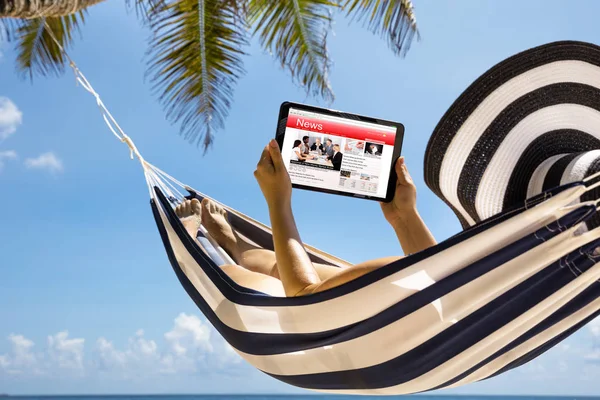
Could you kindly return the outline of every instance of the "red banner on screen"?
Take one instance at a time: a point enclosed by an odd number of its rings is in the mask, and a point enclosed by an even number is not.
[[[395,141],[395,132],[391,131],[386,131],[368,127],[356,125],[337,122],[295,115],[289,115],[286,126],[290,128],[294,128],[300,130],[314,132],[348,138],[382,143],[393,146]]]

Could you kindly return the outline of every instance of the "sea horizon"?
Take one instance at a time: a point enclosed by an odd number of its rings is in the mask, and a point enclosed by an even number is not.
[[[256,397],[267,398],[312,397],[374,398],[391,397],[446,398],[519,398],[523,399],[530,398],[541,399],[545,398],[562,399],[568,398],[571,399],[600,399],[600,396],[586,395],[549,395],[511,394],[507,395],[495,394],[417,394],[390,396],[367,395],[363,396],[310,393],[304,394],[260,393],[250,393],[246,394],[240,393],[213,393],[191,394],[164,394],[159,393],[151,394],[14,394],[0,393],[0,397],[9,398],[70,398],[68,399],[77,398],[83,399],[88,398],[164,398],[165,400],[169,398],[207,398],[205,397],[224,398]]]

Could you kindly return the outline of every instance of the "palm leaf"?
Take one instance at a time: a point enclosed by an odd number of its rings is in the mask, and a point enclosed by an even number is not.
[[[15,29],[16,25],[15,20],[14,20],[10,18],[0,18],[0,43],[3,42],[7,42],[11,40],[12,34],[12,33]]]
[[[367,23],[370,30],[375,33],[387,38],[388,44],[394,53],[404,55],[406,54],[415,35],[419,38],[413,6],[410,0],[383,1],[379,0],[346,0],[343,6],[347,13]]]
[[[148,53],[152,60],[147,71],[153,75],[154,89],[160,91],[160,101],[167,106],[167,118],[173,122],[181,122],[181,134],[191,143],[203,143],[205,152],[212,143],[214,130],[222,127],[232,101],[234,84],[243,72],[241,57],[244,53],[241,49],[246,43],[244,32],[237,24],[237,10],[231,6],[231,2],[215,0],[174,0],[161,6],[152,19],[153,34],[150,40],[150,49]]]
[[[250,23],[255,24],[255,34],[258,33],[262,44],[268,51],[274,53],[281,63],[282,67],[287,67],[290,71],[294,80],[302,85],[308,93],[332,101],[334,97],[328,78],[328,73],[330,66],[330,60],[328,55],[326,41],[332,19],[331,12],[336,3],[329,0],[250,0],[248,13]]]
[[[82,11],[63,17],[45,17],[33,19],[18,20],[12,34],[12,39],[17,41],[17,69],[20,74],[28,76],[32,79],[35,72],[43,76],[51,74],[61,75],[64,71],[66,58],[45,28],[45,24],[51,29],[55,37],[64,49],[68,48],[73,39],[72,33],[79,28],[80,24],[84,22],[84,15]]]

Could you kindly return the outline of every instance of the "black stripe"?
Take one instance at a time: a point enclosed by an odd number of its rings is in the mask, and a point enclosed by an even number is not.
[[[580,294],[540,323],[512,342],[489,357],[461,374],[439,386],[430,390],[435,390],[447,387],[456,383],[477,371],[518,346],[565,319],[597,299],[600,295],[599,284],[595,282]],[[569,258],[569,262],[575,265],[582,265],[586,269],[591,268],[595,263],[593,260],[574,251]],[[489,377],[496,376],[513,368],[524,363],[526,354],[501,369]],[[585,254],[589,254],[597,244],[584,246],[581,250]],[[554,347],[558,342],[550,341],[539,346],[548,346],[551,342]],[[524,361],[517,365],[518,360]],[[564,331],[566,332],[571,331],[571,329]],[[557,336],[561,337],[564,333]],[[529,361],[534,358],[526,360]]]
[[[567,167],[574,159],[580,155],[579,153],[575,153],[566,155],[555,161],[548,171],[545,177],[542,190],[548,190],[552,188],[560,186],[561,180],[564,173]]]
[[[600,140],[591,135],[581,131],[564,129],[548,132],[535,139],[526,149],[521,156],[512,173],[508,184],[506,190],[503,203],[503,210],[510,208],[521,203],[523,199],[527,197],[527,191],[530,179],[538,166],[544,161],[556,155],[574,152],[583,152],[592,148],[596,149],[600,149]]]
[[[488,378],[488,379],[523,365],[528,362],[538,357],[558,344],[579,330],[600,315],[600,310],[598,310],[580,322],[551,340],[544,343],[535,349],[512,362]],[[587,289],[587,291],[591,298],[590,302],[598,298],[600,294],[600,291],[597,283],[593,283],[591,287]],[[577,310],[588,304],[583,304],[585,300],[579,299],[572,304],[574,310],[569,314],[573,314]],[[582,307],[579,305],[583,303]]]
[[[370,367],[347,371],[290,376],[270,375],[286,383],[305,388],[318,390],[373,389],[389,387],[409,382],[425,374],[466,350],[476,343],[489,336],[565,286],[576,278],[569,269],[562,268],[559,260],[506,293],[416,348],[392,360]],[[583,271],[593,265],[586,257],[580,257],[577,251],[572,256],[582,261],[576,265]]]
[[[284,353],[331,345],[365,335],[411,313],[490,270],[532,247],[541,240],[545,240],[557,234],[564,227],[588,214],[594,209],[589,206],[577,209],[561,219],[551,230],[543,229],[524,238],[500,252],[472,265],[399,303],[375,316],[355,324],[328,331],[308,334],[272,334],[240,332],[224,325],[217,317],[181,270],[168,240],[167,234],[153,202],[153,212],[171,263],[183,287],[207,318],[230,344],[241,351],[251,354],[263,355]],[[199,257],[195,259],[227,299],[239,304],[280,305],[281,301],[286,300],[294,305],[296,298],[277,298],[263,295],[242,292],[233,285],[227,285],[232,281],[225,275],[226,280],[216,273],[221,270],[211,262]],[[184,244],[193,243],[177,219],[176,224],[172,226]],[[168,210],[172,211],[167,202]],[[191,251],[192,256],[197,256]]]
[[[541,109],[560,104],[576,104],[600,110],[600,89],[591,86],[575,83],[561,83],[543,87],[528,93],[507,106],[484,130],[463,165],[457,188],[458,198],[466,212],[477,222],[481,220],[475,206],[475,200],[480,186],[481,180],[490,162],[509,133],[513,130],[516,125],[528,116]],[[565,153],[571,153],[581,147],[574,143],[567,142],[562,145],[567,149],[571,143],[573,147]],[[596,146],[582,149],[584,151],[599,148]],[[543,147],[549,147],[552,143],[546,143]],[[532,175],[523,177],[528,180]],[[515,169],[513,173],[522,173]],[[518,200],[523,201],[525,197]],[[518,155],[521,159],[523,155]]]
[[[588,43],[573,41],[561,41],[547,44],[523,51],[497,64],[482,75],[467,88],[453,103],[438,123],[431,136],[426,149],[424,160],[424,179],[429,188],[450,206],[449,201],[441,194],[439,179],[442,161],[447,150],[454,137],[465,121],[481,103],[486,98],[499,87],[515,77],[535,68],[552,62],[564,60],[577,60],[587,62],[596,66],[600,66],[600,47]]]

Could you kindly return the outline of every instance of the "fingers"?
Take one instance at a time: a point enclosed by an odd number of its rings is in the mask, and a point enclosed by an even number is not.
[[[412,179],[404,162],[404,157],[400,157],[397,161],[395,167],[398,179],[398,183],[402,185],[409,185],[413,184],[413,183]]]
[[[275,139],[272,139],[269,144],[268,149],[269,147],[269,153],[271,157],[271,160],[276,170],[279,170],[284,167],[283,161],[279,146]]]
[[[257,168],[265,164],[265,163],[270,157],[269,151],[268,147],[265,147],[262,152],[261,155],[261,156],[257,164]]]

